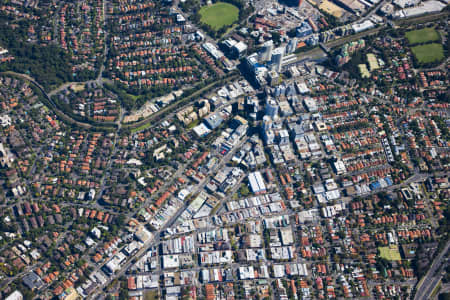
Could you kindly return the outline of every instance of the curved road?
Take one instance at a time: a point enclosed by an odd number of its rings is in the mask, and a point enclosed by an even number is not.
[[[48,102],[50,107],[48,108],[52,109],[55,114],[69,124],[73,124],[86,129],[96,129],[102,131],[106,129],[114,129],[118,128],[116,123],[115,126],[111,126],[111,124],[103,123],[92,122],[91,124],[75,120],[70,116],[60,109],[58,107],[49,96],[41,85],[37,82],[31,77],[27,75],[9,71],[2,73],[4,74],[19,77],[28,81],[40,90],[40,91]]]

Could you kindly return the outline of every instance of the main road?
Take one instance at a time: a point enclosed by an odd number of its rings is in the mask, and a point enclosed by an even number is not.
[[[90,299],[96,299],[96,296],[100,293],[116,278],[118,278],[125,274],[128,269],[137,261],[143,257],[147,252],[149,250],[154,247],[159,243],[160,239],[160,234],[166,230],[174,225],[177,221],[180,215],[184,212],[187,207],[188,203],[184,203],[184,204],[170,219],[162,228],[157,231],[153,233],[153,239],[145,245],[130,259],[125,263],[117,273],[109,277],[107,282],[98,288],[93,295],[90,295]],[[243,144],[247,140],[244,136],[237,145],[223,157],[219,164],[218,163],[198,185],[195,188],[191,193],[196,194],[201,191],[210,180],[212,176],[215,176],[216,172],[224,167],[230,160],[236,152]],[[237,187],[240,183],[244,177],[241,176],[238,182],[232,191],[232,192],[236,191]],[[106,262],[106,260],[102,265],[96,268],[96,271],[99,271]],[[224,197],[220,203],[221,206],[226,198],[228,197]]]
[[[426,274],[423,278],[418,284],[417,290],[415,295],[414,300],[422,300],[429,299],[431,295],[437,284],[441,281],[442,277],[440,273],[436,275],[436,272],[442,265],[445,261],[446,257],[450,247],[450,240],[448,240],[444,248],[434,260],[430,268]]]

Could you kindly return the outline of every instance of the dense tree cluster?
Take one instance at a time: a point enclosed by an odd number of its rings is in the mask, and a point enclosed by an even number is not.
[[[339,21],[339,19],[325,11],[321,10],[321,12],[322,14],[329,26],[323,29],[330,29],[338,27],[342,25],[343,25],[342,22]]]
[[[70,59],[69,55],[56,45],[42,46],[26,42],[26,24],[19,24],[13,28],[8,22],[8,19],[0,15],[0,46],[8,49],[9,53],[15,57],[13,61],[6,63],[0,65],[0,71],[6,71],[10,70],[15,72],[28,74],[36,79],[46,90],[54,86],[59,85],[65,82],[73,80]],[[92,77],[91,73],[84,73],[76,80],[81,80]]]

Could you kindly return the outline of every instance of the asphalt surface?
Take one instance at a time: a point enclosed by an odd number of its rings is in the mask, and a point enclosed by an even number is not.
[[[436,286],[442,278],[442,274],[436,272],[442,265],[447,255],[447,253],[450,248],[450,239],[444,248],[440,253],[435,259],[432,264],[430,268],[423,279],[419,282],[419,286],[417,289],[414,299],[415,300],[429,299],[431,296],[431,294]]]

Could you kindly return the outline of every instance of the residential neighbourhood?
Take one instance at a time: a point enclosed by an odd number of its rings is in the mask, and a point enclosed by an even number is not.
[[[356,0],[245,1],[49,0],[14,0],[0,5],[0,299],[336,299],[447,299],[449,295],[450,145],[448,3],[444,1]]]

